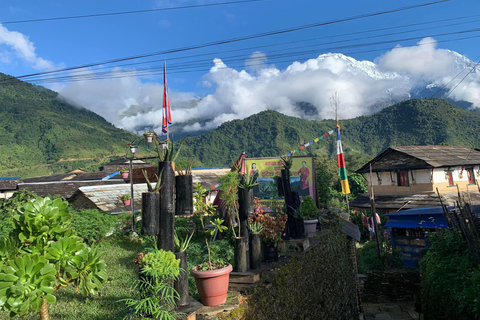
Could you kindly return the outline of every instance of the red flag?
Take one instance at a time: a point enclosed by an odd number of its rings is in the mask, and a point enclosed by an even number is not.
[[[163,102],[163,106],[162,110],[163,115],[162,128],[162,133],[167,133],[168,129],[168,124],[172,124],[171,113],[171,112],[168,93],[168,82],[166,78],[166,62],[164,62],[164,81]]]

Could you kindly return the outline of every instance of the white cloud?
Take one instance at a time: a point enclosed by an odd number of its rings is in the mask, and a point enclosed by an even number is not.
[[[425,77],[430,79],[450,74],[455,67],[455,57],[450,50],[442,49],[437,49],[437,43],[433,38],[427,37],[420,41],[416,46],[406,47],[398,46],[385,54],[378,59],[378,63],[381,68],[385,70],[399,72],[405,72],[412,76]]]
[[[47,70],[52,69],[56,66],[51,62],[42,58],[38,57],[35,52],[35,48],[34,44],[30,41],[28,37],[19,32],[15,31],[9,31],[7,28],[0,24],[0,45],[6,46],[7,51],[3,52],[0,52],[0,55],[3,57],[1,61],[4,63],[8,63],[11,62],[13,53],[14,52],[17,57],[31,64],[32,67],[38,70]],[[9,59],[4,58],[9,56]]]
[[[246,66],[250,66],[252,61],[261,62],[254,67],[238,70],[228,67],[219,57],[213,60],[213,66],[199,83],[214,90],[211,94],[198,99],[191,93],[170,92],[174,126],[184,126],[185,131],[207,130],[215,128],[226,121],[244,118],[264,110],[275,110],[288,115],[317,120],[334,118],[334,112],[330,105],[330,98],[335,91],[340,99],[338,116],[345,119],[372,113],[395,102],[409,98],[413,89],[420,85],[438,87],[448,84],[447,89],[453,88],[464,75],[449,83],[463,68],[473,66],[473,62],[457,53],[443,49],[437,49],[434,39],[426,38],[413,47],[397,47],[378,58],[375,62],[361,61],[336,53],[321,55],[303,62],[295,61],[283,70],[268,64],[268,57],[262,52],[254,52],[246,61]],[[136,76],[128,78],[110,79],[70,83],[59,89],[62,95],[98,113],[113,123],[128,130],[136,128],[159,128],[161,121],[162,85],[155,83],[142,83]],[[480,107],[480,74],[474,71],[451,93],[450,98],[472,102],[475,107]]]

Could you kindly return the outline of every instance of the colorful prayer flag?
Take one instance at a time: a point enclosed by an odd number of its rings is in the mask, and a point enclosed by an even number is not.
[[[350,190],[347,175],[343,151],[341,143],[340,134],[340,128],[338,125],[337,130],[337,159],[338,169],[340,180],[340,181],[342,188],[342,193],[346,194],[350,194]]]

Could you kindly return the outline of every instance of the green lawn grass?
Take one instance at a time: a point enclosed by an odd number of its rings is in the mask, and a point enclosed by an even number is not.
[[[61,319],[70,320],[91,320],[122,319],[125,315],[127,311],[124,303],[118,301],[127,298],[132,298],[134,294],[133,285],[135,280],[138,279],[138,268],[132,260],[142,251],[142,247],[139,243],[132,242],[128,238],[119,236],[102,242],[98,246],[107,253],[104,257],[107,267],[108,279],[101,289],[99,295],[85,298],[80,294],[77,294],[74,288],[71,287],[59,289],[55,294],[57,299],[56,303],[49,305],[50,318],[53,320]],[[23,319],[40,319],[40,315],[35,312]],[[0,319],[8,319],[8,313],[0,312]]]

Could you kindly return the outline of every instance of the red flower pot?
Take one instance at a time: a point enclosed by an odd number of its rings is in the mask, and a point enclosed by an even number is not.
[[[127,206],[131,204],[131,199],[127,199],[129,200],[124,200],[123,202],[125,206]]]
[[[216,306],[224,303],[226,300],[228,290],[229,280],[229,274],[233,269],[232,265],[228,265],[227,267],[220,269],[209,271],[196,271],[196,266],[191,273],[195,280],[198,291],[200,295],[202,304],[206,306]]]
[[[121,175],[123,179],[128,179],[129,175],[129,172],[127,171],[123,172],[121,172]]]

